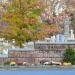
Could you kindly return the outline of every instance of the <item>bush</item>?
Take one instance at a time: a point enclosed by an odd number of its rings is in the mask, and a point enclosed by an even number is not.
[[[70,63],[75,64],[75,52],[72,48],[68,48],[68,50],[67,48],[64,54],[64,58],[63,61],[66,62],[72,62]]]

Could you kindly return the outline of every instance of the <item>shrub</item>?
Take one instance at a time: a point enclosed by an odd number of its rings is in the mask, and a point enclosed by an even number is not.
[[[70,63],[75,64],[75,53],[74,49],[70,48],[66,49],[66,50],[64,54],[64,58],[63,61],[66,62],[72,62]]]

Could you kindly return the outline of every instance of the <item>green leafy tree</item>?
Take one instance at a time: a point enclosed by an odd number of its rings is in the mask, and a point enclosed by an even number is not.
[[[75,53],[74,49],[70,48],[66,49],[66,50],[64,54],[64,58],[63,61],[68,62],[72,62],[70,63],[75,64]]]

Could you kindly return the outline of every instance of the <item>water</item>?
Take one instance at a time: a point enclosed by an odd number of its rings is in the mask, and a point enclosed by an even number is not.
[[[10,70],[6,71],[0,71],[0,75],[74,75],[75,73],[75,69],[50,69],[48,70],[28,70],[18,71],[20,70],[16,71],[8,71]]]

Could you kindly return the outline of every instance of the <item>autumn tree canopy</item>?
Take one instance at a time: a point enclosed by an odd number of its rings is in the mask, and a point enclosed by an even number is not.
[[[42,1],[38,0],[13,0],[12,3],[11,2],[7,8],[7,13],[6,11],[3,15],[2,22],[7,23],[7,26],[5,27],[0,35],[5,38],[5,39],[11,41],[11,43],[14,38],[15,42],[15,45],[18,45],[19,47],[23,47],[23,43],[33,40],[39,40],[39,39],[41,40],[45,38],[45,37],[49,37],[49,36],[54,34],[58,32],[60,32],[60,30],[58,26],[56,25],[48,25],[47,23],[47,25],[42,22],[41,23],[41,19],[40,16],[45,8],[45,5],[40,2]]]
[[[18,46],[22,47],[22,44],[26,41],[32,40],[32,36],[31,36],[34,31],[36,30],[37,26],[39,26],[39,21],[38,20],[42,10],[42,4],[40,7],[40,2],[36,0],[13,0],[11,4],[8,6],[6,14],[5,12],[2,19],[3,22],[7,22],[8,24],[8,26],[4,29],[2,33],[3,33],[2,36],[8,40],[12,40],[15,39],[16,45],[20,45]]]

